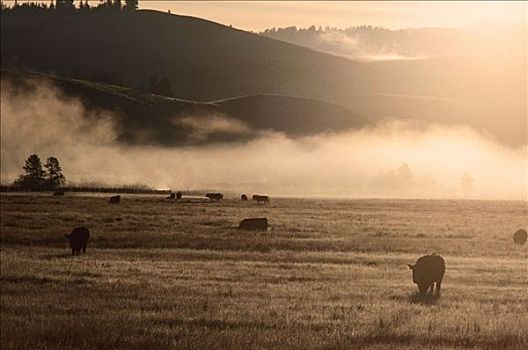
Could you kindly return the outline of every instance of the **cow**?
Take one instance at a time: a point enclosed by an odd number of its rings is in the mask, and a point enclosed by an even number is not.
[[[246,194],[242,194],[241,196],[241,200],[244,201],[248,201],[248,198]]]
[[[66,193],[62,190],[58,190],[54,192],[53,195],[54,196],[64,196],[65,194]]]
[[[419,290],[422,295],[427,293],[427,291],[430,287],[430,292],[432,295],[435,282],[436,284],[436,290],[434,294],[436,298],[439,298],[440,294],[441,283],[445,272],[445,262],[443,258],[435,253],[420,257],[414,265],[407,264],[412,271],[413,282],[418,285]]]
[[[267,231],[269,225],[268,222],[267,218],[248,218],[242,220],[239,225],[238,228],[244,230],[263,231]]]
[[[528,234],[526,230],[522,229],[520,229],[514,233],[513,238],[514,242],[517,244],[522,245],[526,242],[528,238]]]
[[[208,194],[204,195],[212,201],[221,201],[223,198],[223,194],[221,193],[206,193]]]
[[[262,202],[263,203],[268,203],[270,202],[270,198],[269,196],[259,195],[253,195],[252,198],[254,200],[259,204]]]
[[[180,191],[179,190],[176,194],[176,199],[179,200],[182,198],[182,192]]]
[[[121,199],[121,196],[119,195],[115,195],[117,196],[111,196],[109,200],[109,204],[119,204]]]
[[[86,251],[87,244],[90,236],[89,230],[85,227],[81,226],[81,227],[74,228],[70,234],[65,234],[65,237],[69,240],[72,251],[72,255],[80,255],[82,250],[83,255]]]
[[[176,194],[171,192],[169,196],[165,197],[168,199],[174,199],[176,198]]]

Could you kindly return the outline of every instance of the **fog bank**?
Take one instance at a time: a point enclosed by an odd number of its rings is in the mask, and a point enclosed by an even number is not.
[[[13,180],[22,172],[24,161],[32,152],[44,159],[52,155],[59,159],[65,175],[71,184],[96,183],[112,186],[143,184],[156,188],[187,189],[203,188],[278,195],[360,197],[527,199],[528,177],[528,148],[512,149],[504,147],[490,137],[464,126],[420,125],[397,121],[388,121],[372,129],[292,139],[278,133],[262,133],[251,141],[244,143],[217,144],[208,146],[168,148],[149,146],[127,146],[116,142],[116,126],[112,115],[104,112],[88,112],[79,101],[65,97],[51,86],[36,86],[29,92],[20,93],[2,79],[1,102],[1,175],[3,184]],[[209,120],[205,117],[204,122],[213,123],[207,128],[197,128],[199,137],[210,128],[235,128],[234,132],[248,132],[246,126],[221,119]]]

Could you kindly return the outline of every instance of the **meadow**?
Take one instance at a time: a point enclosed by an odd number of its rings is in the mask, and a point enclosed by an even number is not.
[[[528,228],[528,204],[523,201],[412,200],[368,199],[357,200],[273,198],[268,206],[230,198],[216,204],[190,197],[176,203],[158,195],[124,195],[120,205],[108,205],[106,195],[68,193],[63,197],[53,197],[49,194],[19,194],[2,193],[0,197],[1,279],[1,349],[381,349],[528,349],[528,245],[514,245],[512,235],[518,228]],[[406,264],[433,251],[446,258],[447,268],[439,301],[419,296]],[[91,229],[91,239],[86,255],[72,258],[65,235],[81,224]],[[267,216],[272,227],[266,232],[258,233],[238,230],[236,226],[244,217]]]

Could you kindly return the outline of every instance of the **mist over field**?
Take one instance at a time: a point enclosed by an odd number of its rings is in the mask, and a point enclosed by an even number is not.
[[[67,178],[72,184],[92,183],[113,186],[144,184],[155,188],[192,189],[204,188],[254,193],[263,192],[279,195],[436,198],[481,198],[526,199],[527,169],[528,156],[526,146],[514,149],[502,145],[491,137],[465,126],[447,126],[390,120],[379,123],[375,127],[362,130],[295,138],[291,138],[279,133],[261,132],[249,142],[223,143],[190,147],[131,146],[117,142],[117,126],[113,114],[103,111],[87,111],[80,101],[65,96],[57,89],[48,85],[41,85],[23,93],[2,79],[1,130],[1,166],[2,182],[12,181],[21,173],[24,160],[33,152],[44,158],[52,155],[58,157]],[[233,132],[249,132],[246,125],[218,116],[204,116],[213,129],[234,128]],[[188,127],[198,126],[194,132],[198,138],[207,132],[202,124],[190,119],[183,119]]]
[[[1,1],[0,98],[0,349],[337,349],[528,350],[528,232],[527,4],[502,2],[281,2],[182,2],[130,0],[62,1]]]

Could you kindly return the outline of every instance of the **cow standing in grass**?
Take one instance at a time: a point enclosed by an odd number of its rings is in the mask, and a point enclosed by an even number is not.
[[[258,203],[256,204],[264,203],[269,204],[270,200],[270,198],[269,196],[259,195],[253,195],[252,198],[254,200]]]
[[[72,251],[72,255],[80,255],[82,250],[83,255],[86,251],[87,244],[90,236],[89,230],[85,227],[78,227],[74,228],[70,234],[65,234],[65,237],[69,240]]]
[[[118,204],[120,203],[121,197],[120,195],[118,195],[110,197],[109,202],[109,204]]]
[[[223,194],[221,193],[207,193],[206,196],[208,198],[212,201],[221,201],[223,198]]]
[[[528,235],[527,231],[523,229],[520,229],[514,233],[513,238],[513,239],[515,243],[520,245],[525,244],[528,238]]]
[[[435,283],[436,283],[436,289],[434,292],[435,297],[439,298],[440,294],[441,283],[445,272],[445,262],[443,258],[435,253],[420,257],[414,265],[408,265],[412,271],[413,277],[413,282],[417,284],[421,294],[426,294],[429,289],[432,295]]]
[[[261,231],[265,231],[267,230],[269,226],[267,218],[248,218],[242,220],[239,225],[238,228],[244,230]]]

